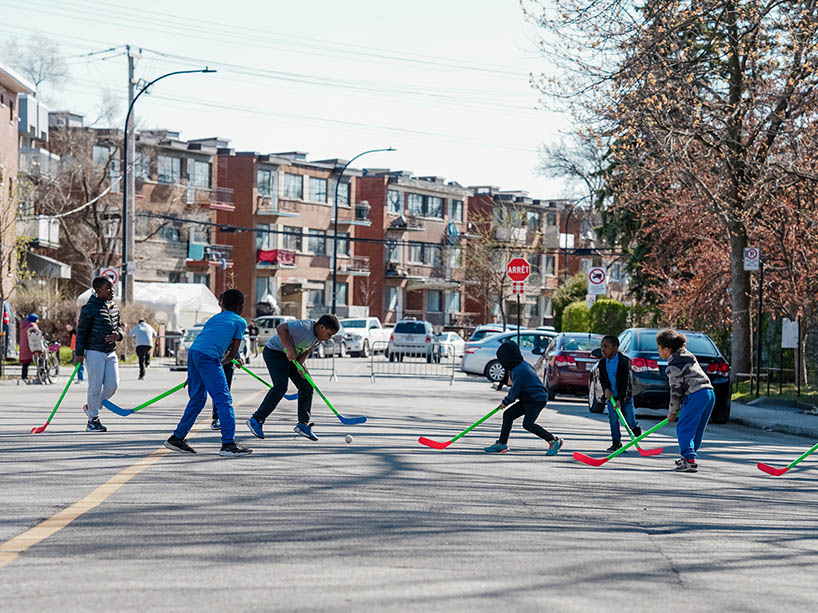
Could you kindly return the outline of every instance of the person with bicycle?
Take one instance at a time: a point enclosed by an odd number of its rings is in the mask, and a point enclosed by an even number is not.
[[[31,313],[20,323],[20,347],[19,360],[22,366],[21,379],[27,384],[29,384],[28,373],[29,367],[34,359],[33,351],[30,339],[35,341],[39,340],[39,351],[42,347],[42,334],[37,324],[39,318],[37,314]]]

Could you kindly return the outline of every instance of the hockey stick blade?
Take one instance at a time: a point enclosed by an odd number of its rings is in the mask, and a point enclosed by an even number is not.
[[[586,455],[579,452],[574,452],[573,455],[574,459],[589,465],[597,467],[602,465],[608,461],[608,458],[594,458]]]
[[[47,428],[61,404],[81,364],[82,363],[77,363],[74,368],[67,382],[60,395],[58,400],[44,425],[32,428],[30,434],[38,434],[43,432]]]
[[[30,433],[33,434],[37,434],[41,433],[46,429],[50,422],[47,422],[43,425],[38,427],[34,427],[32,428]]]
[[[440,450],[444,449],[451,445],[452,441],[440,442],[421,436],[418,440],[419,443],[428,447]]]
[[[102,401],[102,405],[109,410],[120,416],[128,416],[135,412],[131,409],[124,409],[107,399]]]
[[[355,425],[365,423],[367,420],[366,416],[355,416],[347,417],[339,414],[338,417],[341,422],[346,425]]]
[[[285,394],[284,398],[288,400],[294,400],[298,399],[298,392],[297,392],[293,394]]]
[[[756,467],[761,471],[774,476],[780,476],[786,473],[789,469],[789,467],[779,468],[773,467],[763,463],[759,462]]]
[[[662,454],[664,448],[644,449],[639,446],[638,451],[641,456],[646,457]]]

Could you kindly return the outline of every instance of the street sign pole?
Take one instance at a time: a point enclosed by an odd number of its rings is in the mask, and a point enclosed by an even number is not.
[[[763,260],[759,259],[759,296],[758,305],[757,328],[757,349],[756,372],[756,398],[759,398],[760,386],[760,375],[762,356],[762,325],[763,303]]]
[[[521,338],[520,334],[521,318],[521,308],[520,293],[517,293],[517,343],[518,347],[520,346]]]

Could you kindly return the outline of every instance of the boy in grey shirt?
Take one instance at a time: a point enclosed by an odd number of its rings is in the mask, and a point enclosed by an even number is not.
[[[260,439],[264,439],[263,426],[266,419],[275,409],[286,393],[288,377],[298,387],[298,424],[294,427],[295,432],[314,441],[318,440],[312,429],[310,419],[313,390],[293,362],[297,360],[302,366],[313,348],[320,342],[326,341],[339,331],[340,325],[335,315],[325,314],[316,321],[310,319],[285,322],[276,328],[277,334],[268,341],[263,350],[263,357],[272,381],[273,388],[269,390],[258,409],[246,423],[251,432]]]

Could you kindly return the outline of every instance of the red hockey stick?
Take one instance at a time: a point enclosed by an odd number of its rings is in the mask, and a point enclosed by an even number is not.
[[[439,442],[422,436],[417,440],[424,445],[436,449],[441,450],[446,448],[480,424],[487,420],[497,412],[508,407],[504,407],[500,405],[494,409],[454,437],[450,440],[445,442]],[[516,403],[516,401],[509,405],[509,407]]]
[[[670,421],[666,418],[654,426],[622,447],[605,458],[594,458],[578,452],[574,452],[573,455],[574,459],[592,466],[598,467],[627,450],[630,447],[637,444],[646,437],[670,422]]]
[[[616,399],[613,399],[612,405],[616,412],[621,422],[627,431],[631,440],[636,438],[633,432],[625,419],[623,414],[617,403]],[[636,446],[640,455],[644,457],[658,455],[663,452],[663,448],[656,448],[647,450],[640,447],[637,442]]]
[[[814,446],[784,468],[778,468],[770,466],[761,462],[756,465],[758,469],[768,474],[775,476],[781,476],[818,449],[818,442]]]

